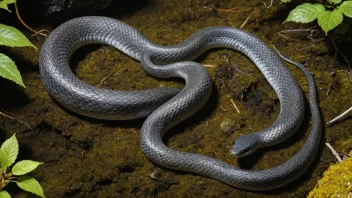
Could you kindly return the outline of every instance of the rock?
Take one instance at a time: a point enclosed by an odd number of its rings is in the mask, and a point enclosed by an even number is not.
[[[137,10],[146,5],[148,5],[151,0],[122,0],[118,1],[108,0],[32,0],[28,1],[24,1],[17,4],[20,6],[20,11],[24,18],[29,22],[29,18],[33,18],[34,21],[43,20],[52,24],[58,25],[70,19],[81,16],[93,15],[97,15],[115,17],[128,13],[132,13]],[[35,18],[32,17],[35,15]]]
[[[113,0],[36,0],[38,1],[33,1],[34,7],[39,9],[39,14],[43,16],[47,19],[52,22],[58,22],[66,19],[71,18],[77,15],[81,15],[92,13],[109,7],[112,1]]]
[[[235,125],[233,121],[227,118],[225,118],[223,122],[220,125],[221,130],[225,133],[228,134],[228,135],[233,133],[235,129],[234,128]]]

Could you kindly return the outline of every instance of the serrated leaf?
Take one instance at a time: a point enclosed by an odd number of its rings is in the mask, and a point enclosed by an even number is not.
[[[318,17],[318,23],[325,33],[327,36],[328,31],[332,30],[333,29],[341,23],[343,19],[343,15],[342,14],[339,10],[335,10],[331,11],[326,10],[326,11],[321,12]]]
[[[0,9],[4,9],[10,12],[12,12],[8,9],[7,2],[5,1],[0,1]]]
[[[32,177],[28,176],[25,175],[18,178],[16,182],[19,187],[24,190],[35,194],[41,197],[44,197],[44,193],[42,188],[38,181]]]
[[[10,58],[5,55],[0,53],[0,76],[1,76],[12,81],[13,81],[19,85],[20,85],[24,87],[26,86],[23,83],[22,78],[19,71],[18,72],[17,67],[15,64]]]
[[[308,23],[314,21],[318,16],[321,12],[325,10],[325,8],[324,6],[320,4],[315,4],[305,3],[298,6],[290,12],[287,18],[284,22],[293,21],[293,22],[304,23]]]
[[[339,6],[338,10],[340,10],[345,16],[350,17],[352,18],[352,1],[345,1]]]
[[[8,167],[14,163],[17,157],[19,149],[18,142],[16,138],[15,133],[11,138],[7,139],[2,145],[0,149],[4,152],[4,158],[5,156],[4,162],[3,160],[4,165]]]
[[[43,164],[42,162],[38,162],[30,160],[22,160],[15,164],[12,168],[12,174],[17,176],[26,174],[32,171],[38,167],[39,165]]]
[[[15,28],[11,26],[7,26],[3,24],[0,24],[0,45],[4,45],[12,47],[23,47],[27,46],[37,48],[26,38],[27,37],[20,32],[20,31]]]
[[[0,198],[11,198],[10,194],[6,191],[1,191],[0,194]]]

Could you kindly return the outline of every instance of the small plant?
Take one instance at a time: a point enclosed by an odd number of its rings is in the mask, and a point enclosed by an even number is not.
[[[20,31],[13,27],[2,24],[0,24],[0,45],[2,45],[12,47],[23,47],[27,46],[36,48]],[[13,81],[18,84],[24,87],[26,86],[23,83],[22,78],[14,62],[7,56],[1,53],[0,54],[0,76],[9,80]],[[8,4],[11,4],[17,2],[14,0],[0,0],[0,9],[4,9],[8,11],[10,11],[8,8]]]
[[[43,189],[37,180],[32,177],[24,175],[30,172],[37,168],[43,162],[39,162],[28,160],[23,160],[16,163],[10,170],[9,168],[15,161],[17,157],[19,150],[18,142],[14,134],[11,138],[7,139],[1,146],[0,151],[0,162],[1,166],[0,171],[0,198],[9,198],[11,197],[9,193],[3,189],[8,183],[12,182],[16,182],[17,186],[24,190],[35,194],[41,197],[44,197]]]
[[[343,33],[348,31],[349,26],[349,22],[347,18],[352,18],[352,0],[324,0],[323,3],[304,3],[298,6],[290,12],[285,22],[291,21],[299,23],[308,23],[313,21],[317,19],[319,25],[326,34],[331,30],[335,28],[340,24],[338,33]],[[281,2],[286,3],[292,0],[281,0]]]

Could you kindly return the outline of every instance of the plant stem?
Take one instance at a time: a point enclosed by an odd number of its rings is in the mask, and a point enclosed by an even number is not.
[[[350,108],[335,118],[331,120],[328,122],[327,121],[327,125],[330,125],[341,118],[347,114],[352,111],[352,105]]]
[[[34,35],[39,34],[43,36],[49,36],[46,34],[41,32],[46,31],[48,30],[44,30],[36,31],[27,25],[22,19],[19,13],[17,4],[16,2],[14,3],[15,7],[16,14],[20,22],[28,29],[34,33]]]
[[[3,116],[16,121],[22,124],[23,124],[31,130],[34,130],[29,126],[30,125],[24,122],[9,115],[4,113],[1,111],[0,112],[0,116]]]

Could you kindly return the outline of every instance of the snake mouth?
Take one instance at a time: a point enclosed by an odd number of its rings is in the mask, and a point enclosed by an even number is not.
[[[249,149],[248,150],[246,149],[241,148],[237,147],[234,146],[230,151],[231,155],[232,155],[237,158],[245,157],[245,156],[249,155],[254,152],[253,150]]]

